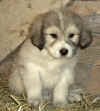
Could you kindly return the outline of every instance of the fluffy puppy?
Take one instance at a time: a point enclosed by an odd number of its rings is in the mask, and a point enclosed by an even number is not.
[[[27,100],[29,104],[30,103],[34,105],[38,105],[43,98],[42,93],[43,89],[48,89],[52,90],[53,102],[55,104],[65,106],[68,102],[69,89],[71,85],[75,83],[74,79],[75,77],[74,70],[77,65],[76,66],[79,57],[78,57],[80,50],[80,49],[84,49],[88,47],[91,43],[92,42],[92,38],[90,33],[88,29],[84,25],[82,19],[76,14],[72,12],[65,7],[61,9],[52,10],[36,17],[33,24],[32,23],[30,29],[29,34],[29,38],[25,40],[15,52],[14,51],[13,58],[13,64],[10,73],[11,73],[9,79],[9,85],[10,89],[14,91],[18,94],[25,92],[27,96]]]

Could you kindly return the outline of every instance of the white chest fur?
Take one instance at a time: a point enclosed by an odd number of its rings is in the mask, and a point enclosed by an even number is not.
[[[41,81],[41,84],[45,86],[44,87],[50,88],[54,87],[57,83],[61,81],[61,79],[66,78],[66,80],[67,78],[66,83],[69,82],[73,82],[74,75],[73,74],[74,67],[72,63],[68,63],[70,62],[65,60],[66,59],[62,60],[64,59],[60,60],[51,60],[45,59],[41,57],[42,58],[38,58],[36,56],[35,60],[37,58],[37,62],[36,60],[32,62],[33,61],[27,61],[26,66],[28,69],[29,73],[36,75],[38,74]]]
[[[74,77],[74,68],[77,62],[77,56],[72,57],[71,59],[63,58],[56,59],[51,57],[45,49],[44,49],[41,51],[30,43],[31,42],[27,40],[22,46],[20,52],[19,50],[18,57],[16,63],[17,65],[11,76],[9,81],[9,85],[12,90],[16,90],[16,92],[20,94],[24,92],[22,91],[25,91],[27,95],[27,99],[29,103],[33,103],[36,99],[41,99],[42,90],[44,87],[47,88],[53,88],[53,98],[54,103],[59,102],[65,103],[66,99],[65,101],[66,96],[68,96],[68,91],[70,84],[71,84],[75,81],[73,81]]]

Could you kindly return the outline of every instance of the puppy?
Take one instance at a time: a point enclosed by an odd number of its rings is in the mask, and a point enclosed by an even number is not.
[[[80,51],[80,49],[84,49],[88,47],[91,43],[92,42],[92,38],[90,32],[83,23],[82,19],[76,14],[72,12],[65,7],[61,9],[52,10],[36,17],[33,24],[32,23],[29,32],[29,36],[16,50],[12,55],[13,55],[11,60],[13,61],[12,67],[10,71],[9,84],[9,88],[13,91],[14,91],[18,94],[22,94],[24,91],[26,94],[28,103],[32,104],[36,106],[39,105],[40,101],[44,98],[43,97],[42,91],[45,89],[49,89],[52,91],[53,103],[55,105],[65,106],[68,102],[69,89],[71,85],[75,83],[74,79],[75,77],[75,72],[74,70],[77,65],[78,60]]]

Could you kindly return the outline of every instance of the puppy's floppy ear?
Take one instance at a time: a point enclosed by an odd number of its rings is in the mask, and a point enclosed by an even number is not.
[[[82,30],[81,35],[79,45],[81,49],[85,49],[86,48],[91,44],[93,39],[92,34],[90,30],[84,27],[83,28],[83,32]]]
[[[44,19],[43,15],[41,15],[37,16],[34,20],[34,23],[32,23],[30,29],[29,28],[30,32],[29,30],[30,36],[30,37],[32,44],[41,50],[42,50],[45,44],[45,39],[43,35],[43,17]]]

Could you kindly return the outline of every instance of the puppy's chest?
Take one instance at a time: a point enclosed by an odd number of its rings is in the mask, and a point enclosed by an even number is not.
[[[61,80],[62,77],[67,76],[69,75],[64,73],[68,72],[66,71],[69,70],[67,66],[67,64],[61,63],[58,61],[50,61],[48,62],[44,61],[43,65],[40,66],[40,65],[35,66],[38,68],[38,72],[39,72],[42,83],[46,86],[44,87],[50,87],[48,88],[53,87]]]
[[[52,64],[50,65],[48,65],[48,67],[41,68],[43,69],[40,71],[40,75],[44,84],[47,86],[51,87],[57,83],[57,80],[58,82],[61,77],[62,73],[62,72],[60,68],[60,66],[56,66]]]

